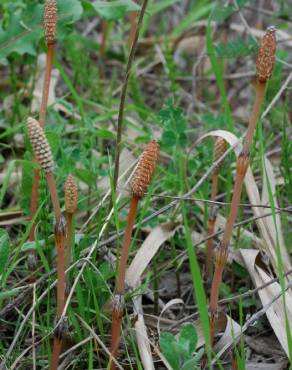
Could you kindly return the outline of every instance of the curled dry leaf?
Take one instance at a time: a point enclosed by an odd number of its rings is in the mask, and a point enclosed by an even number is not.
[[[155,369],[153,361],[150,343],[151,343],[148,335],[147,330],[144,319],[142,301],[142,295],[134,295],[133,300],[133,306],[134,312],[136,316],[135,327],[135,333],[137,341],[138,348],[142,364],[144,369],[149,370],[153,370]],[[136,286],[138,287],[142,283],[138,280]]]
[[[233,340],[235,345],[238,340],[239,340],[239,336],[241,332],[241,328],[239,324],[237,322],[227,315],[223,313],[221,313],[220,318],[221,318],[219,327],[216,327],[216,332],[218,332],[223,329],[222,328],[223,326],[224,330],[223,334],[220,339],[216,344],[213,349],[217,352],[220,352],[222,348],[224,348],[226,344],[227,343],[231,340]],[[233,339],[236,338],[235,340]]]
[[[145,324],[144,319],[142,314],[138,314],[137,319],[135,323],[135,331],[139,352],[143,366],[144,370],[153,370],[155,369],[153,361],[151,352],[150,341],[147,334],[147,330]]]
[[[142,245],[135,256],[126,273],[126,281],[129,286],[134,287],[140,279],[143,273],[163,243],[174,235],[180,224],[181,223],[175,222],[169,222],[160,225],[154,228],[147,237],[144,241]]]

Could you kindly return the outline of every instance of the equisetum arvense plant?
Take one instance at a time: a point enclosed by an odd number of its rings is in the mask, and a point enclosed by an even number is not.
[[[44,6],[44,13],[43,24],[47,49],[46,65],[42,92],[42,96],[40,109],[39,120],[39,125],[44,128],[46,115],[49,93],[53,58],[53,54],[55,41],[57,22],[57,6],[55,0],[46,0]],[[34,172],[33,184],[31,196],[30,213],[29,219],[31,220],[33,219],[38,207],[39,180],[40,174],[39,169],[35,169]],[[30,270],[35,270],[37,264],[36,255],[34,250],[30,250],[28,256],[28,264]],[[35,239],[35,222],[31,228],[29,236],[29,240],[32,241]]]
[[[215,270],[212,282],[211,291],[209,311],[210,311],[210,330],[211,346],[214,342],[215,326],[217,309],[218,303],[219,289],[222,279],[223,271],[226,263],[231,235],[238,211],[244,179],[250,162],[250,149],[265,93],[266,82],[270,79],[275,62],[276,50],[276,39],[274,27],[269,27],[266,32],[261,42],[256,63],[256,76],[257,80],[256,87],[256,94],[253,109],[250,117],[247,131],[245,135],[241,152],[237,160],[236,169],[235,181],[232,198],[230,211],[225,228],[224,233],[217,252]]]
[[[77,208],[78,194],[78,189],[73,177],[70,173],[66,180],[64,185],[65,203],[65,207],[67,223],[67,237],[65,251],[65,272],[69,267],[71,262],[72,256],[72,249],[74,246],[74,242],[75,238],[73,234],[73,219]],[[67,296],[67,293],[70,288],[70,283],[69,274],[67,271],[66,276],[66,282],[65,293]]]
[[[145,194],[156,169],[159,153],[159,145],[154,139],[148,143],[141,157],[131,183],[131,188],[132,194],[125,233],[124,236],[121,253],[119,261],[115,290],[112,305],[112,317],[111,340],[111,352],[112,356],[116,357],[120,340],[121,324],[124,311],[125,277],[127,264],[127,260],[129,255],[129,249],[131,241],[131,237],[135,221],[139,201]],[[117,367],[113,361],[111,363],[111,370],[115,369]]]
[[[34,118],[28,117],[27,124],[28,135],[33,149],[34,155],[40,166],[45,173],[51,197],[55,218],[55,223],[54,232],[57,251],[57,273],[58,277],[57,292],[57,312],[56,321],[62,313],[65,303],[65,247],[67,231],[66,221],[61,212],[60,204],[53,172],[54,163],[52,153],[46,137],[42,128]],[[62,337],[64,333],[57,326],[54,338],[53,358],[52,362],[51,369],[57,369],[59,355],[61,351]]]
[[[211,278],[212,272],[213,248],[213,238],[209,238],[207,242],[206,255],[206,278],[209,283]],[[212,175],[211,184],[211,202],[214,202],[216,198],[218,190],[218,178],[220,170],[222,166],[222,162],[215,167]],[[222,137],[218,137],[214,144],[214,148],[213,161],[216,162],[225,152],[227,148],[226,142]],[[208,221],[208,238],[214,233],[216,217],[218,208],[216,204],[211,203],[209,210]]]

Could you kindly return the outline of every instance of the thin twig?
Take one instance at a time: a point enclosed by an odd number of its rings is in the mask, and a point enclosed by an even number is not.
[[[138,39],[148,1],[149,0],[143,0],[143,1],[137,25],[133,42],[130,51],[125,73],[124,81],[122,87],[118,117],[118,122],[116,142],[115,159],[115,163],[113,179],[113,187],[114,191],[116,190],[119,173],[119,164],[122,142],[122,135],[124,115],[125,102],[127,94],[128,82],[130,77],[132,66],[133,61],[136,53]]]

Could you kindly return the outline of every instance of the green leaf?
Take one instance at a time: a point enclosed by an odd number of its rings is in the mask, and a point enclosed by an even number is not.
[[[1,228],[0,231],[0,275],[2,274],[5,268],[6,264],[8,260],[9,252],[9,236],[6,230]]]
[[[39,31],[33,31],[32,28],[26,26],[26,24],[22,22],[20,16],[12,15],[10,21],[10,25],[8,29],[4,31],[0,34],[0,59],[5,58],[14,52],[20,55],[26,54],[36,55],[36,46],[41,36]],[[34,14],[35,17],[39,18],[39,14]]]
[[[96,11],[102,18],[107,20],[110,21],[117,20],[123,17],[129,12],[135,11],[139,11],[140,10],[140,6],[134,2],[130,0],[115,0],[110,2],[104,1],[96,1],[92,3],[92,5]]]
[[[225,90],[225,86],[223,78],[224,73],[223,72],[223,67],[222,60],[218,60],[215,55],[215,50],[212,38],[211,21],[211,16],[208,21],[207,33],[206,44],[209,57],[216,79],[216,81],[220,94],[224,110],[224,114],[226,123],[228,130],[232,131],[234,124],[228,99],[227,94]]]
[[[37,250],[39,245],[40,246],[45,247],[45,241],[43,240],[38,240],[37,242],[33,241],[28,241],[24,243],[23,244],[21,248],[21,252],[25,252],[29,250]]]
[[[76,169],[75,172],[76,176],[82,181],[89,185],[90,186],[94,184],[95,179],[95,175],[90,171],[86,169]]]
[[[185,203],[181,201],[183,220],[184,222],[186,246],[188,254],[192,278],[193,286],[194,291],[198,308],[203,331],[208,359],[210,362],[211,356],[210,333],[208,307],[207,300],[203,284],[203,280],[201,275],[200,268],[195,251],[193,247],[193,241],[192,243],[191,233],[188,221],[189,219],[186,210]]]
[[[198,361],[199,361],[197,357],[193,357],[195,358],[192,358],[186,361],[180,369],[181,370],[199,370],[200,368],[199,363],[198,365]]]
[[[58,3],[58,8],[59,20],[58,26],[60,25],[59,24],[64,25],[69,25],[74,23],[80,19],[83,13],[83,8],[80,1],[78,0],[59,0]]]
[[[30,204],[32,187],[33,183],[33,175],[35,167],[36,167],[33,161],[32,162],[31,154],[27,152],[25,155],[25,159],[28,159],[21,162],[22,166],[21,187],[21,193],[20,191],[21,197],[20,201],[21,203],[21,208],[26,212],[24,213],[29,213]]]
[[[14,288],[8,291],[4,291],[0,292],[0,300],[9,298],[14,296],[20,292],[18,291],[22,288]]]
[[[167,8],[172,6],[176,3],[180,1],[181,0],[161,0],[158,2],[150,2],[148,6],[147,7],[147,11],[145,14],[143,23],[141,31],[141,35],[145,35],[144,34],[147,30],[148,29],[150,20],[152,16],[167,9]]]
[[[60,134],[56,133],[58,132],[50,131],[46,131],[46,136],[53,154],[55,156],[60,148]]]
[[[192,7],[187,14],[187,15],[182,18],[182,20],[175,28],[172,32],[171,36],[174,37],[178,37],[185,31],[190,27],[192,27],[194,23],[195,22],[201,19],[208,17],[213,7],[214,7],[213,2],[209,3],[206,2],[208,1],[196,1]]]
[[[189,324],[185,326],[181,330],[179,338],[179,342],[187,351],[190,355],[195,351],[198,339],[195,327],[191,324]]]
[[[234,13],[242,8],[249,0],[237,0],[236,4],[229,4],[224,6],[221,2],[218,1],[218,3],[215,8],[212,18],[216,21],[220,23],[224,22],[227,19]]]
[[[115,139],[115,135],[112,131],[104,129],[100,129],[96,130],[96,136],[103,139]]]
[[[177,355],[175,351],[174,352],[174,347],[176,343],[176,340],[174,336],[170,333],[165,332],[160,334],[160,347],[162,351],[163,354],[171,366],[174,370],[179,370],[179,360]]]
[[[0,194],[0,208],[2,205],[4,197],[9,185],[11,175],[15,167],[15,162],[13,159],[9,164],[7,169],[5,175],[2,186]]]
[[[0,32],[0,60],[2,61],[12,53],[16,53],[19,55],[27,54],[36,56],[38,43],[43,36],[43,4],[33,5],[35,4],[27,4],[23,11],[15,13],[8,14],[8,26]],[[78,20],[82,16],[83,10],[82,6],[79,0],[63,0],[58,2],[58,16],[57,39],[63,39],[67,34],[66,30],[68,25],[70,25]]]
[[[147,13],[151,15],[151,16],[160,12],[166,9],[171,6],[180,1],[181,0],[160,0],[159,2],[155,2],[150,4],[148,8]]]
[[[166,131],[165,131],[162,136],[162,141],[165,146],[170,147],[174,146],[176,143],[176,136],[174,132],[170,130]]]
[[[180,107],[174,106],[172,100],[168,100],[162,110],[158,114],[158,121],[163,125],[164,129],[162,136],[162,144],[168,147],[178,145],[184,147],[187,143],[187,137],[186,132],[187,126],[187,122],[182,110]]]
[[[218,58],[230,58],[243,57],[256,53],[258,49],[258,45],[256,41],[251,37],[250,37],[246,40],[242,40],[241,38],[230,41],[229,40],[226,44],[224,43],[219,43],[215,45],[214,44],[215,53]]]

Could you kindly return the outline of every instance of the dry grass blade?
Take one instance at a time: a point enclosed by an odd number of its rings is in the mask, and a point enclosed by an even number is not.
[[[150,340],[149,340],[143,314],[142,299],[142,295],[136,296],[133,300],[133,305],[134,311],[137,316],[135,323],[135,333],[138,347],[140,356],[143,366],[144,370],[153,370],[155,369],[152,356],[150,344]],[[137,288],[141,283],[139,280],[137,283]]]
[[[148,339],[146,327],[144,321],[143,315],[139,314],[138,313],[137,319],[135,323],[135,331],[137,342],[142,363],[145,370],[155,370],[154,366],[151,353],[151,348],[149,344],[149,339]]]
[[[132,287],[136,286],[142,275],[145,270],[150,263],[152,259],[166,240],[167,240],[173,236],[180,224],[173,222],[168,222],[170,223],[165,223],[158,226],[153,229],[144,241],[142,245],[139,249],[134,258],[132,262],[128,268],[126,274],[126,280],[128,285]]]

